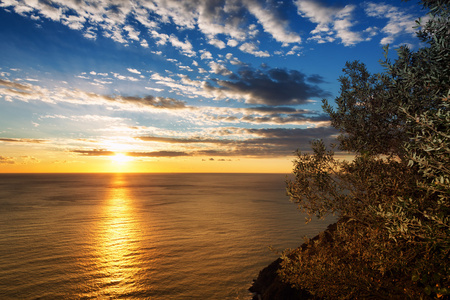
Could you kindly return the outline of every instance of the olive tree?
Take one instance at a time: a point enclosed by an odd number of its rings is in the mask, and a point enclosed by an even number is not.
[[[340,130],[339,150],[353,152],[355,158],[351,161],[336,160],[333,149],[328,149],[321,140],[312,143],[312,154],[298,152],[294,170],[295,179],[287,182],[287,193],[298,208],[312,216],[323,217],[329,214],[340,215],[337,224],[317,239],[296,250],[284,252],[280,274],[284,280],[319,297],[350,298],[406,299],[437,298],[449,294],[450,208],[450,114],[449,110],[450,88],[450,29],[448,1],[423,0],[421,4],[431,12],[425,24],[418,20],[418,37],[425,46],[414,52],[406,47],[397,49],[397,59],[392,62],[387,58],[388,47],[382,64],[386,70],[379,74],[370,74],[361,62],[347,63],[340,81],[341,85],[340,95],[336,99],[336,109],[325,100],[323,108],[330,116],[332,125]]]

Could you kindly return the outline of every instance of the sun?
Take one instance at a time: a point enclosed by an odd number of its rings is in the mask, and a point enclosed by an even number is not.
[[[132,160],[132,158],[123,153],[114,153],[116,154],[112,156],[112,160],[113,162],[121,164],[126,163]]]

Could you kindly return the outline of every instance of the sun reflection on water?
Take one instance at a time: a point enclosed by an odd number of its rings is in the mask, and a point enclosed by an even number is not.
[[[123,174],[117,174],[114,178],[108,193],[99,223],[97,239],[97,266],[101,274],[98,291],[95,296],[100,296],[113,297],[120,295],[139,293],[140,288],[139,277],[142,270],[145,269],[142,248],[140,244],[143,236],[137,212],[130,194]]]

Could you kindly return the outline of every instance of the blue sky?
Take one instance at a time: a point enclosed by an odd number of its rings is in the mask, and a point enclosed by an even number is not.
[[[83,1],[75,0],[0,0],[0,170],[1,171],[56,171],[79,170],[115,171],[105,164],[118,155],[116,167],[128,157],[128,171],[228,171],[269,172],[272,166],[274,172],[289,172],[294,150],[308,150],[310,140],[316,138],[332,141],[336,134],[321,109],[321,99],[333,100],[340,93],[338,80],[346,61],[361,60],[373,72],[383,71],[378,62],[382,55],[382,46],[389,43],[392,49],[405,44],[414,49],[419,47],[413,26],[416,19],[426,14],[415,1],[298,1],[220,0],[203,1],[185,0],[124,1],[114,0]]]

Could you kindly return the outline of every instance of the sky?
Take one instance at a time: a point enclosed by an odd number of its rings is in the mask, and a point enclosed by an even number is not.
[[[329,117],[321,110],[322,98],[332,102],[339,94],[340,86],[338,80],[347,61],[358,60],[365,63],[371,73],[384,71],[378,62],[383,56],[382,47],[387,44],[393,49],[403,44],[415,50],[420,46],[415,34],[415,20],[426,15],[416,1],[321,1],[301,0],[285,1],[263,0],[0,0],[0,172],[240,172],[291,173],[296,150],[308,151],[312,139],[322,139],[327,143],[333,142],[338,132],[330,126]]]

